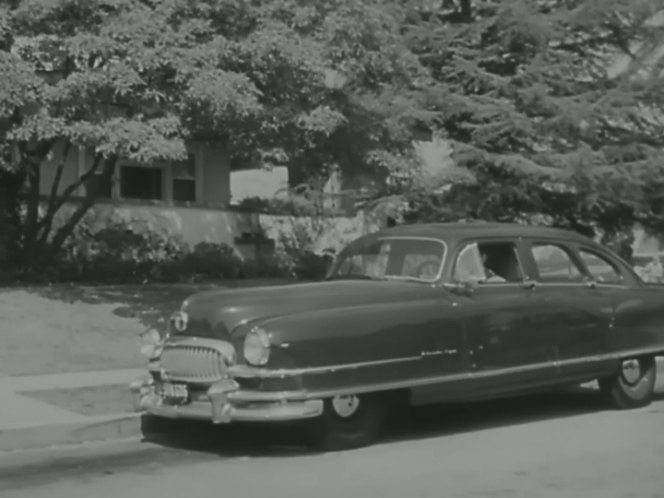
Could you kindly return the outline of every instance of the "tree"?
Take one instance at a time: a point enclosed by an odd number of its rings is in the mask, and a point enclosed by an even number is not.
[[[513,220],[537,214],[550,218],[553,224],[588,231],[597,226],[608,232],[618,231],[640,219],[650,226],[661,225],[664,214],[662,195],[664,184],[664,100],[662,91],[664,32],[661,1],[652,0],[517,0],[459,1],[411,2],[405,29],[409,47],[429,70],[436,81],[425,90],[424,121],[454,144],[456,163],[470,175],[441,191],[439,187],[415,189],[411,201],[430,217]]]
[[[188,141],[225,141],[234,157],[241,160],[259,151],[263,156],[287,162],[297,179],[308,180],[335,164],[348,172],[386,168],[408,149],[406,96],[386,107],[381,104],[403,90],[409,90],[422,72],[418,62],[404,47],[398,35],[401,10],[384,8],[381,2],[329,1],[316,6],[302,0],[274,0],[263,2],[240,0],[16,0],[0,11],[0,176],[6,215],[3,222],[14,227],[9,245],[19,264],[31,267],[56,254],[98,197],[97,174],[104,182],[112,177],[118,158],[125,157],[144,162],[183,159]],[[86,173],[69,185],[61,185],[65,159],[77,146],[94,150],[94,162]],[[44,202],[39,198],[44,168],[55,168],[54,181]],[[66,203],[77,205],[64,224],[54,227],[54,216]]]

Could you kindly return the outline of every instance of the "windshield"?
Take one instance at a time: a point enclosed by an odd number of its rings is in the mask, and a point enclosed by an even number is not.
[[[445,252],[445,244],[441,241],[433,239],[424,239],[401,237],[388,237],[379,239],[368,239],[363,243],[357,244],[342,252],[328,277],[329,279],[350,278],[409,280],[424,282],[434,282],[439,278],[444,260]]]

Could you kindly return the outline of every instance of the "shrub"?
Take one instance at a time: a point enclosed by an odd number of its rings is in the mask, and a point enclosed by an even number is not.
[[[295,278],[303,280],[322,280],[325,276],[332,260],[331,256],[324,254],[323,255],[317,254],[311,251],[303,251],[296,256],[293,272]]]
[[[94,233],[83,226],[70,241],[64,251],[63,256],[49,271],[49,279],[60,281],[113,282],[175,282],[214,279],[237,278],[246,272],[246,265],[229,245],[204,242],[192,247],[169,235],[149,230],[136,231],[121,222]]]
[[[255,259],[245,260],[228,244],[204,242],[191,246],[177,238],[158,231],[135,229],[125,222],[120,222],[94,232],[85,222],[79,226],[64,248],[59,258],[54,258],[50,265],[28,275],[11,273],[0,269],[0,282],[6,281],[112,283],[183,282],[246,278],[297,278],[314,279],[324,275],[324,266],[317,255],[297,247],[292,247],[287,255],[283,250],[274,254],[258,254]]]
[[[321,280],[325,275],[332,259],[330,255],[317,253],[313,250],[314,244],[314,236],[311,231],[307,226],[292,224],[292,231],[288,232],[284,232],[280,234],[279,254],[282,267],[288,270],[290,276],[294,278],[305,280]]]
[[[203,242],[196,245],[192,251],[184,255],[183,261],[184,271],[189,274],[197,275],[214,278],[237,278],[242,272],[243,261],[236,254],[232,247],[225,244],[220,244]]]

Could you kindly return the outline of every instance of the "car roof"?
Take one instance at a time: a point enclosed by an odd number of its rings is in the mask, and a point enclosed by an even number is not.
[[[590,238],[572,231],[542,226],[524,225],[512,223],[484,222],[456,222],[454,223],[429,223],[401,225],[380,230],[371,234],[380,237],[398,236],[419,237],[429,237],[449,241],[481,236],[494,237],[535,237],[552,238],[589,244],[595,242]]]

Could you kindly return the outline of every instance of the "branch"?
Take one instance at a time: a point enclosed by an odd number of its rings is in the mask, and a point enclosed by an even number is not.
[[[67,187],[60,196],[52,196],[49,201],[49,207],[46,214],[39,223],[37,230],[41,231],[40,240],[40,244],[45,244],[50,233],[53,220],[55,215],[70,198],[76,190],[93,176],[97,170],[101,161],[102,156],[98,154],[95,157],[92,167],[85,174],[81,175],[77,181]],[[56,203],[54,199],[58,199]]]
[[[77,225],[94,204],[98,195],[99,183],[97,185],[88,190],[85,197],[78,206],[76,210],[65,224],[57,230],[50,245],[53,254],[57,254],[66,240],[71,234]],[[101,175],[103,181],[108,181],[111,177],[117,162],[117,156],[112,156],[105,160],[103,169]],[[98,155],[95,159],[95,164],[84,176],[83,174],[77,183],[79,185],[84,181],[91,177],[98,166],[102,156]],[[71,192],[76,189],[75,184],[70,186]]]
[[[67,187],[64,191],[55,205],[53,213],[54,214],[68,201],[76,190],[90,179],[97,171],[102,158],[101,154],[96,154],[94,160],[93,165],[87,172],[80,176],[78,180]]]
[[[59,187],[65,164],[72,146],[71,142],[67,141],[64,148],[62,158],[57,167],[55,178],[52,185],[49,201],[48,212],[52,209],[58,194]]]

